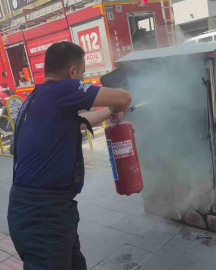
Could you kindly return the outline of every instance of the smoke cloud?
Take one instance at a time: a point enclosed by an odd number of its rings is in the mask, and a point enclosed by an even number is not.
[[[165,207],[171,205],[183,212],[188,206],[193,190],[203,189],[204,185],[208,191],[212,186],[212,162],[209,141],[206,137],[208,132],[206,88],[202,83],[202,77],[205,77],[205,62],[203,57],[193,56],[180,56],[182,57],[162,58],[158,60],[147,61],[130,67],[133,75],[128,77],[128,83],[127,87],[131,94],[133,99],[133,105],[144,102],[144,106],[139,108],[133,113],[127,115],[127,120],[131,121],[134,127],[137,147],[143,176],[144,186],[143,197],[145,198],[149,196],[158,201]]]

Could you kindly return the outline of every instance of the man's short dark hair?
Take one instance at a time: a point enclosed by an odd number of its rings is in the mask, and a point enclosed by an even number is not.
[[[54,44],[49,47],[46,53],[45,60],[45,74],[62,74],[66,73],[71,66],[78,66],[80,65],[85,54],[84,50],[79,46],[75,44],[68,42],[63,41],[63,42],[54,43]]]

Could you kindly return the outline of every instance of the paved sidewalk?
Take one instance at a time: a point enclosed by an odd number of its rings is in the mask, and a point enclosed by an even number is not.
[[[138,194],[129,197],[117,195],[107,156],[106,145],[103,133],[99,132],[94,140],[94,147],[96,152],[94,161],[90,160],[86,163],[88,167],[96,167],[100,170],[87,169],[85,185],[82,194],[77,197],[81,219],[79,228],[82,250],[87,260],[88,268],[94,270],[205,270],[212,270],[216,268],[216,235],[154,217],[149,215],[145,215],[144,212],[142,196]],[[18,258],[15,250],[8,234],[6,215],[7,215],[8,196],[11,183],[12,171],[12,160],[9,158],[0,157],[0,233],[0,270],[17,270],[22,269],[22,263]],[[90,151],[85,141],[83,146],[85,156],[90,156]],[[204,233],[204,239],[195,240],[195,236],[200,233]]]

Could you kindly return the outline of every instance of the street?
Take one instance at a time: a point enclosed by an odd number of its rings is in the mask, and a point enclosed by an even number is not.
[[[94,155],[94,160],[90,159],[91,153],[87,140],[85,139],[83,144],[83,148],[87,163],[85,186],[81,195],[77,196],[81,220],[79,226],[79,233],[81,242],[82,250],[87,260],[88,268],[94,270],[136,270],[140,269],[145,270],[196,270],[213,270],[216,266],[216,238],[215,234],[188,227],[152,216],[144,214],[143,200],[141,194],[132,195],[131,197],[121,196],[116,193],[113,179],[109,164],[105,138],[102,128],[97,128],[95,132],[95,138],[93,142],[95,154]],[[8,234],[7,217],[8,197],[12,179],[12,158],[0,157],[0,233],[0,270],[14,270],[23,269],[22,264],[15,250]],[[203,238],[196,240],[195,238],[199,233],[203,234]]]

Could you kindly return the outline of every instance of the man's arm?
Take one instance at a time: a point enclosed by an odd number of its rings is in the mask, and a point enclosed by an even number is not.
[[[112,111],[108,108],[105,108],[98,111],[92,112],[85,112],[80,114],[80,116],[84,117],[88,120],[92,127],[94,127],[106,120],[112,115]],[[86,130],[87,128],[88,127],[84,124],[81,125],[81,130]]]
[[[120,112],[127,110],[130,104],[131,100],[131,95],[126,90],[119,88],[113,88],[101,87],[96,97],[92,106],[93,107],[111,107],[115,113]]]
[[[112,116],[112,121],[116,121],[120,120],[123,116],[124,115],[123,111],[127,111],[131,101],[131,97],[129,93],[123,89],[115,89],[102,87],[99,91],[97,95],[93,104],[93,107],[110,107],[113,109],[105,108],[104,109],[94,112],[87,112],[80,114],[81,116],[86,118],[88,120],[92,127],[96,126],[107,119]],[[86,125],[81,125],[81,130],[85,130],[87,128]]]

